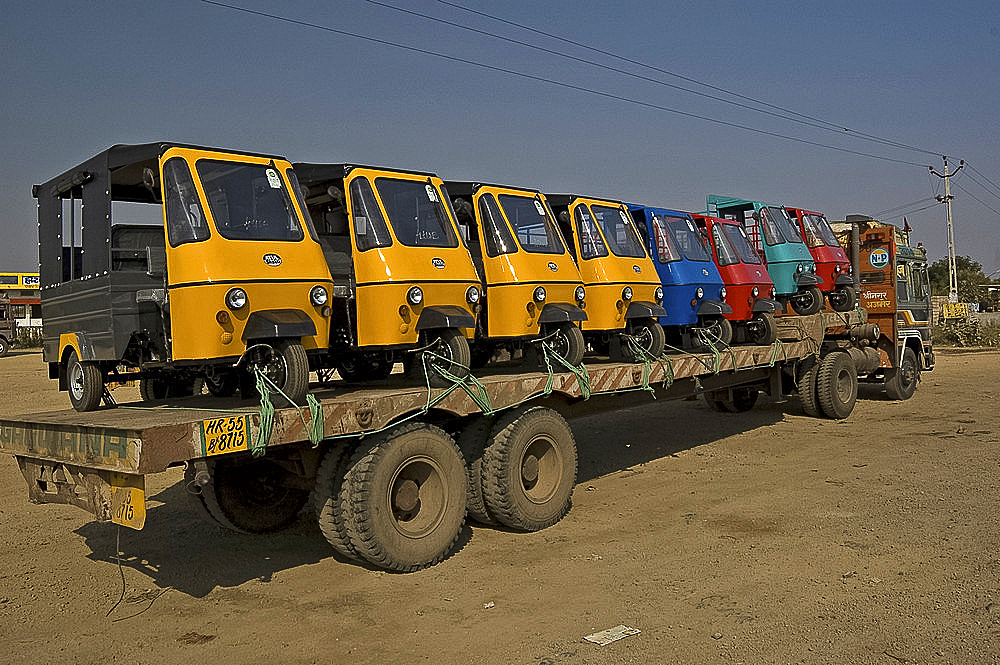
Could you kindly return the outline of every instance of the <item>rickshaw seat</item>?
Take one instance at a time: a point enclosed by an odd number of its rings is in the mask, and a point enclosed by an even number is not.
[[[332,276],[336,282],[338,278],[349,279],[353,276],[353,263],[350,237],[345,235],[318,234],[319,241]]]
[[[119,224],[112,227],[111,232],[111,271],[151,272],[150,257],[156,263],[165,264],[165,240],[162,226],[152,225],[128,224],[123,225]],[[157,261],[162,256],[162,261]]]

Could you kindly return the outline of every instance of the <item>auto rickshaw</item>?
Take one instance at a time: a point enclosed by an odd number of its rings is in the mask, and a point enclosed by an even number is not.
[[[481,294],[481,285],[467,247],[456,228],[450,201],[440,178],[433,174],[345,164],[299,164],[294,165],[335,284],[331,303],[333,314],[326,362],[350,382],[387,378],[398,360],[408,369],[425,367],[421,354],[429,351],[436,359],[428,364],[430,381],[433,386],[447,386],[449,379],[436,368],[458,377],[466,372],[471,360],[468,339],[474,335]]]
[[[535,190],[466,182],[446,182],[460,227],[464,228],[473,260],[483,278],[484,294],[472,351],[474,365],[485,364],[499,348],[512,354],[529,343],[546,340],[552,349],[571,365],[580,365],[585,351],[585,343],[579,324],[587,319],[585,312],[585,291],[580,273],[569,251],[543,194]]]
[[[726,303],[727,291],[719,271],[705,247],[703,238],[688,213],[629,203],[628,208],[647,245],[663,287],[663,304],[668,314],[658,320],[675,341],[683,346],[728,345],[732,340],[733,331],[727,316],[733,309]]]
[[[784,207],[727,196],[709,195],[707,199],[708,213],[719,217],[733,219],[745,226],[748,238],[764,261],[775,286],[776,297],[782,304],[788,303],[796,313],[802,315],[815,314],[823,307],[823,296],[818,286],[822,281],[815,275],[815,263],[804,243],[797,227]]]
[[[581,325],[585,339],[594,350],[615,360],[638,361],[642,359],[621,336],[626,335],[645,352],[653,356],[661,355],[665,346],[665,334],[657,319],[668,314],[663,306],[663,289],[655,269],[625,205],[618,201],[582,197],[568,194],[554,194],[546,197],[579,268],[587,296],[585,307],[587,318]]]
[[[45,362],[77,411],[91,411],[110,398],[104,384],[138,379],[143,399],[190,395],[204,383],[216,395],[254,392],[255,367],[292,400],[299,403],[308,391],[309,357],[325,347],[329,332],[330,274],[303,204],[291,165],[282,158],[171,143],[114,146],[32,190],[38,204],[41,299]],[[119,223],[125,214],[157,219],[156,223]]]
[[[828,221],[822,213],[786,206],[787,211],[795,222],[816,264],[816,274],[821,280],[819,287],[826,297],[831,308],[836,311],[843,312],[852,310],[857,305],[857,291],[854,285],[850,262],[846,252],[838,240]]]
[[[727,302],[733,310],[726,316],[734,326],[734,339],[737,343],[744,342],[757,345],[771,345],[778,336],[773,313],[783,305],[774,299],[775,288],[762,259],[751,245],[743,225],[733,220],[692,213],[691,216],[697,227],[706,234],[712,254],[728,293]]]

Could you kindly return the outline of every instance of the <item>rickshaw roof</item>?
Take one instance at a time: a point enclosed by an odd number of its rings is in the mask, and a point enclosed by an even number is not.
[[[449,193],[454,196],[470,196],[483,187],[492,187],[501,188],[535,194],[541,194],[545,196],[540,190],[532,188],[494,183],[487,183],[471,181],[450,181],[445,181],[445,185]]]
[[[692,218],[689,213],[682,211],[632,203],[628,203],[626,204],[630,211],[635,210],[643,210],[648,212],[651,214],[665,214],[671,216]]]
[[[435,173],[379,166],[347,163],[317,163],[297,162],[292,165],[297,177],[301,184],[344,178],[354,169],[363,169],[376,170],[402,174],[429,177],[439,177]]]
[[[625,205],[622,201],[614,199],[602,197],[590,196],[575,194],[550,194],[546,193],[545,196],[551,206],[567,206],[579,199],[585,199],[607,203],[613,205]]]

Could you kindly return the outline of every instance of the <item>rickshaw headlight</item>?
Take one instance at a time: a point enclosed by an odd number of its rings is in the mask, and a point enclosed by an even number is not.
[[[751,291],[752,296],[756,298],[759,294],[759,288],[756,286],[754,286]]]
[[[421,287],[415,286],[409,289],[407,293],[407,300],[410,304],[415,306],[420,304],[423,299],[423,293]]]
[[[633,291],[631,287],[627,286],[622,290],[622,300],[631,300],[633,296]]]
[[[803,270],[803,266],[802,264],[798,264],[796,268],[795,273],[798,274],[802,272]]]
[[[726,299],[727,295],[727,290],[724,286],[720,288],[720,297],[723,301]]]
[[[471,286],[467,289],[466,296],[467,302],[470,304],[475,304],[479,302],[480,298],[480,292],[477,286]]]
[[[583,301],[585,298],[585,288],[582,286],[577,286],[575,290],[575,299],[578,301]]]
[[[772,286],[770,290],[770,296],[772,299],[776,297],[776,288]]]
[[[230,309],[237,310],[243,308],[247,303],[247,293],[241,288],[236,287],[229,290],[225,297],[225,303]]]
[[[664,296],[664,292],[663,287],[657,287],[654,292],[654,297],[656,301],[662,301]]]
[[[327,303],[329,296],[327,290],[323,286],[317,285],[310,290],[310,300],[313,305],[317,306],[321,306]]]
[[[842,269],[842,267],[840,264],[836,264],[834,268],[835,275],[841,273]]]
[[[534,289],[533,296],[534,300],[539,303],[544,301],[546,297],[546,291],[543,286],[539,286]]]
[[[696,298],[700,299],[704,297],[704,290],[701,286],[696,289]]]

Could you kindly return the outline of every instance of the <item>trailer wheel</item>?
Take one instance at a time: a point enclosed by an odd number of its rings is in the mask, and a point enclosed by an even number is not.
[[[352,544],[347,531],[345,511],[346,496],[344,492],[344,478],[353,450],[351,446],[333,446],[327,450],[318,468],[314,487],[311,497],[313,506],[321,532],[336,552],[351,560],[361,560],[360,556]]]
[[[257,534],[277,531],[291,524],[309,499],[309,491],[287,485],[288,472],[270,458],[234,458],[222,457],[208,462],[210,481],[202,487],[199,496],[206,511],[215,521],[231,530]]]
[[[433,358],[428,361],[428,377],[431,387],[442,388],[451,386],[451,380],[435,370],[439,367],[452,375],[462,378],[468,375],[471,362],[471,351],[467,340],[458,329],[449,328],[432,333],[433,337],[429,351],[446,359],[442,361]],[[412,360],[412,366],[419,374],[423,374],[423,354],[419,353]]]
[[[467,485],[465,464],[454,440],[438,427],[420,423],[410,423],[377,435],[363,442],[353,456],[345,477],[347,498],[344,502],[347,532],[355,550],[371,563],[390,570],[412,571],[437,563],[450,552],[459,535],[465,519]]]
[[[888,397],[893,400],[906,400],[914,395],[919,379],[920,371],[915,352],[909,346],[903,349],[900,367],[892,371],[891,375],[887,372],[885,383],[885,389]]]
[[[847,312],[854,309],[857,298],[857,294],[853,285],[845,285],[828,294],[827,298],[832,309],[838,312]]]
[[[0,337],[0,357],[6,356],[9,353],[10,345],[7,339],[1,336]]]
[[[79,412],[93,411],[100,405],[104,390],[104,375],[96,362],[81,362],[75,350],[71,350],[66,363],[67,368],[68,390],[71,403],[75,410]]]
[[[819,367],[816,356],[809,356],[799,363],[796,385],[796,389],[799,396],[804,413],[812,417],[821,417],[822,413],[818,402],[817,391],[817,375]]]
[[[755,345],[766,346],[772,345],[777,338],[777,329],[774,314],[770,313],[761,313],[756,316],[746,324],[749,341]]]
[[[826,356],[820,363],[816,381],[816,392],[821,409],[827,417],[835,419],[843,419],[848,417],[852,412],[856,402],[858,381],[855,367],[851,356],[844,352],[835,352]]]
[[[457,443],[462,453],[466,463],[468,484],[467,489],[467,513],[469,517],[484,525],[493,525],[497,523],[489,514],[483,495],[483,455],[486,442],[494,422],[493,417],[481,416],[475,418],[458,436]]]
[[[518,409],[502,417],[494,427],[483,455],[483,493],[489,513],[499,522],[509,527],[529,531],[536,531],[555,524],[569,511],[577,470],[577,450],[571,430],[563,417],[552,409],[537,406]]]
[[[647,319],[635,319],[630,322],[629,334],[633,336],[634,340],[638,346],[651,356],[658,358],[662,355],[665,347],[665,333],[663,327],[657,320],[651,318]],[[622,338],[621,352],[625,362],[642,362],[643,358],[637,356],[627,341]]]
[[[819,288],[815,286],[810,286],[800,290],[790,298],[790,303],[794,311],[800,315],[810,315],[819,312],[823,305],[823,295]]]
[[[572,323],[564,322],[558,326],[551,340],[554,351],[558,354],[570,365],[579,366],[582,361],[585,350],[585,342],[581,329]]]
[[[706,319],[702,323],[702,329],[699,335],[700,346],[708,348],[708,341],[714,346],[728,346],[732,340],[733,336],[732,326],[728,319],[722,316]]]

